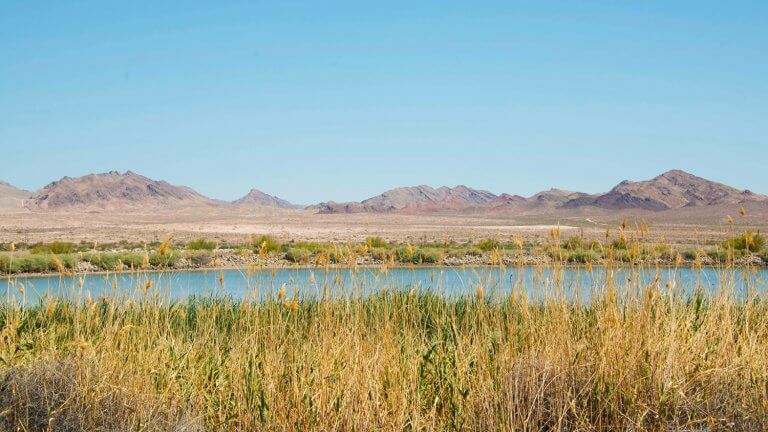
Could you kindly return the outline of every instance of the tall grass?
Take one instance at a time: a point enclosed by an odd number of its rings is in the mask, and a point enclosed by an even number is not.
[[[136,292],[126,297],[109,296],[93,300],[76,285],[71,288],[82,301],[47,298],[31,306],[8,300],[2,306],[0,357],[4,379],[0,387],[5,430],[23,430],[39,417],[61,425],[65,414],[95,429],[109,420],[139,430],[153,424],[161,430],[178,430],[178,423],[219,431],[242,430],[635,430],[764,430],[768,425],[768,303],[753,275],[746,271],[746,291],[736,292],[736,272],[723,271],[716,295],[702,289],[684,294],[658,279],[646,285],[630,280],[614,281],[609,270],[589,300],[569,296],[560,276],[563,267],[549,268],[554,280],[540,283],[548,294],[531,296],[520,281],[505,295],[479,280],[464,297],[444,297],[437,291],[391,290],[383,278],[380,292],[367,297],[352,291],[331,295],[338,282],[328,281],[321,298],[302,298],[284,287],[278,291],[264,283],[242,301],[221,298],[169,301],[151,284],[137,284]],[[106,417],[90,408],[102,407],[115,398],[128,407]]]

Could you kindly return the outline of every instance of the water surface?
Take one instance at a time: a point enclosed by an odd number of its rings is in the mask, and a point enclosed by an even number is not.
[[[37,301],[44,296],[83,298],[88,295],[94,298],[104,295],[117,296],[155,295],[170,300],[186,299],[192,296],[229,296],[235,299],[261,300],[275,296],[282,285],[288,296],[296,295],[302,298],[312,298],[350,296],[365,296],[384,290],[419,290],[430,291],[449,297],[473,295],[480,287],[487,296],[504,296],[514,289],[523,290],[533,298],[557,295],[585,299],[604,289],[610,281],[614,287],[624,291],[639,290],[653,283],[664,289],[689,294],[699,289],[712,294],[727,288],[742,296],[750,289],[760,293],[765,292],[768,270],[762,269],[752,271],[711,269],[615,269],[595,268],[591,273],[582,268],[564,268],[559,271],[529,267],[504,269],[484,267],[437,267],[409,269],[405,268],[390,269],[385,272],[378,268],[342,269],[267,269],[251,271],[233,269],[221,270],[146,272],[111,274],[91,274],[73,278],[60,276],[19,278],[5,278],[0,281],[0,291],[5,301],[11,299],[28,303]],[[744,274],[748,275],[749,285],[744,280]]]

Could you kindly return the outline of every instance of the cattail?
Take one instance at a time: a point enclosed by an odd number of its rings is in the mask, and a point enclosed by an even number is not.
[[[278,292],[278,300],[281,301],[285,298],[286,294],[285,284],[282,284],[279,289]]]
[[[739,212],[742,217],[746,217],[746,210],[744,206],[741,206],[739,210]]]
[[[53,263],[56,269],[60,274],[65,274],[66,270],[63,264],[59,258],[59,257],[54,255],[53,258]]]
[[[734,223],[734,222],[733,218],[729,215],[728,216],[727,214],[726,219],[728,223],[728,224],[733,225]]]
[[[168,254],[170,250],[170,245],[171,237],[167,237],[161,244],[158,248],[157,251],[160,255],[164,256]]]
[[[475,297],[476,301],[481,301],[484,299],[485,295],[485,293],[483,287],[478,285],[476,288],[475,293]]]

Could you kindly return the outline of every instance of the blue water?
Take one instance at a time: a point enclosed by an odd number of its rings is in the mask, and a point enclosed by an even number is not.
[[[72,278],[60,276],[0,279],[0,293],[4,301],[10,300],[32,303],[46,296],[76,298],[96,298],[103,295],[125,297],[153,295],[169,300],[185,299],[190,297],[227,296],[237,299],[261,300],[274,297],[282,285],[288,297],[314,298],[352,296],[366,296],[382,290],[409,290],[430,291],[449,297],[473,295],[480,286],[486,296],[502,296],[515,290],[523,290],[533,298],[557,295],[585,299],[606,288],[609,273],[617,290],[627,292],[643,289],[659,278],[659,288],[684,294],[701,290],[712,294],[727,288],[742,296],[749,291],[765,293],[768,269],[749,271],[746,283],[743,270],[727,271],[716,269],[646,269],[640,270],[595,268],[591,273],[582,268],[564,268],[559,275],[551,269],[521,268],[449,268],[444,268],[391,269],[384,273],[379,268],[351,269],[268,269],[248,272],[244,270],[230,270],[155,272],[111,274],[93,274]]]

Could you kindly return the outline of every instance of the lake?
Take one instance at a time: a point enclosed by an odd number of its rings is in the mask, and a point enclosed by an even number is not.
[[[765,293],[768,270],[763,268],[749,271],[746,283],[744,270],[662,268],[658,269],[596,268],[590,273],[583,268],[562,268],[559,272],[549,268],[539,269],[532,267],[499,269],[486,267],[437,267],[412,269],[402,268],[390,269],[385,272],[378,268],[342,269],[267,269],[252,271],[233,269],[198,271],[181,271],[93,274],[71,278],[62,276],[7,278],[0,280],[0,293],[8,298],[27,303],[33,303],[45,296],[77,298],[89,295],[94,298],[104,295],[129,297],[148,292],[172,300],[186,299],[192,296],[230,296],[235,299],[261,300],[275,296],[282,285],[288,297],[312,298],[350,296],[365,296],[384,290],[421,290],[435,292],[448,297],[473,295],[480,286],[488,296],[509,294],[513,289],[522,289],[533,298],[554,295],[585,299],[606,287],[609,278],[619,290],[630,291],[644,288],[658,279],[661,288],[682,293],[691,293],[699,289],[712,293],[727,287],[742,296],[750,289]]]

